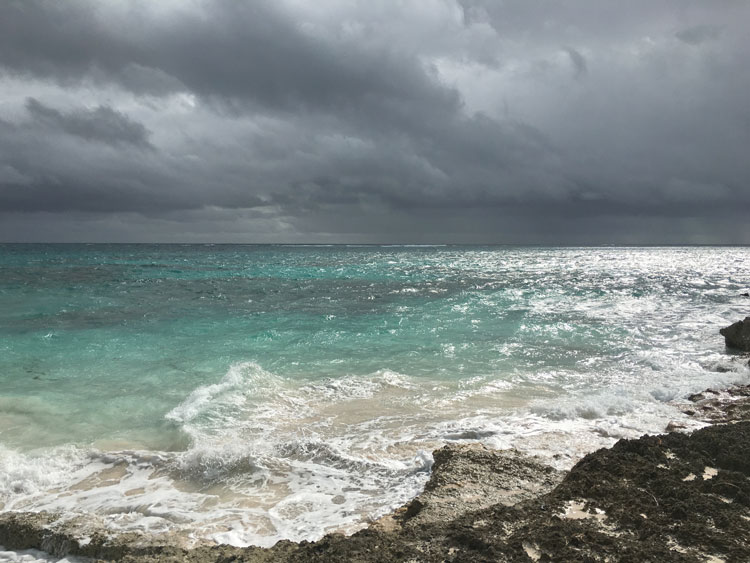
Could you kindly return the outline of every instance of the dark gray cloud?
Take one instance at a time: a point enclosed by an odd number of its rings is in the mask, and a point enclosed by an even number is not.
[[[34,98],[27,98],[26,103],[26,108],[34,120],[46,127],[57,129],[89,141],[106,143],[114,145],[127,144],[150,148],[149,137],[150,133],[143,124],[133,121],[125,115],[106,106],[99,106],[93,109],[80,109],[67,113],[63,113],[53,108],[46,106]]]
[[[335,40],[303,33],[290,13],[284,13],[277,2],[263,0],[247,3],[224,0],[193,5],[193,10],[178,5],[163,17],[150,17],[148,4],[135,2],[123,13],[107,13],[107,8],[90,1],[74,0],[69,3],[33,1],[5,4],[0,25],[0,61],[15,72],[51,78],[64,85],[90,76],[101,81],[112,80],[140,94],[157,94],[184,89],[225,105],[234,111],[242,111],[254,103],[277,109],[326,109],[340,111],[357,109],[359,105],[389,103],[452,107],[459,98],[448,89],[440,87],[422,70],[413,53],[399,52],[384,45],[369,49],[362,48],[356,38]]]
[[[435,0],[409,4],[391,1],[368,4],[323,0],[314,6],[297,0],[98,3],[91,0],[27,0],[0,4],[0,86],[6,94],[0,106],[0,239],[45,238],[132,240],[331,241],[586,242],[750,242],[750,230],[735,222],[750,209],[750,116],[745,97],[750,88],[750,42],[742,24],[750,17],[750,5],[738,0],[720,1],[721,8],[694,0],[654,2]]]
[[[714,40],[719,38],[721,30],[721,28],[713,25],[698,25],[681,30],[675,33],[675,36],[686,43],[693,45],[698,45],[706,41]]]
[[[582,77],[587,74],[588,70],[586,59],[583,55],[571,47],[564,47],[564,51],[566,52],[570,58],[576,77]]]

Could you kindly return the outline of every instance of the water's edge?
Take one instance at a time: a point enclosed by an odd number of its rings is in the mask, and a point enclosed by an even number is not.
[[[750,457],[746,456],[750,441],[750,386],[737,386],[722,392],[714,390],[693,397],[692,415],[714,424],[689,434],[677,432],[618,441],[612,448],[604,448],[586,456],[568,472],[557,471],[538,458],[513,450],[491,450],[480,444],[449,445],[433,452],[435,463],[424,491],[414,500],[354,535],[330,534],[316,542],[293,542],[284,540],[269,548],[202,544],[189,549],[178,535],[109,534],[95,519],[61,522],[59,514],[21,512],[0,514],[0,545],[13,550],[39,549],[60,557],[71,555],[108,560],[137,561],[182,561],[209,562],[234,558],[241,561],[406,561],[416,556],[426,561],[486,556],[537,561],[545,554],[553,560],[591,553],[619,555],[634,550],[640,526],[649,525],[650,540],[637,545],[644,560],[664,558],[678,553],[720,561],[745,559],[750,550],[740,539],[750,534]],[[684,499],[692,499],[689,514],[685,512]]]

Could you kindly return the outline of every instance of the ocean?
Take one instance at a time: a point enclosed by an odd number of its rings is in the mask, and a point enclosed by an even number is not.
[[[0,244],[0,510],[60,510],[69,518],[84,514],[114,531],[171,532],[190,540],[208,539],[235,545],[271,545],[280,539],[313,540],[332,530],[352,532],[414,497],[429,477],[432,450],[450,442],[481,442],[492,448],[514,448],[541,456],[559,468],[569,467],[584,454],[622,438],[663,431],[669,421],[698,426],[679,410],[689,393],[750,381],[747,363],[726,351],[718,329],[748,315],[750,299],[740,296],[750,285],[750,247],[606,247],[560,248],[493,246],[219,245],[24,245]]]

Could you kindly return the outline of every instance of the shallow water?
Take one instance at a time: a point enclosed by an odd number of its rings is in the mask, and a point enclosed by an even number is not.
[[[92,560],[88,558],[71,556],[63,557],[56,557],[37,550],[23,550],[19,551],[7,550],[0,544],[0,563],[90,563]]]
[[[237,544],[269,545],[281,538],[313,539],[332,529],[352,530],[413,497],[428,478],[431,450],[448,441],[480,440],[494,447],[515,447],[547,456],[552,463],[565,468],[586,452],[626,436],[662,431],[668,420],[684,420],[674,404],[691,392],[750,379],[747,367],[726,354],[717,329],[747,315],[750,300],[738,296],[750,286],[750,249],[737,247],[621,248],[141,245],[0,245],[0,502],[4,510],[62,509],[99,514],[114,529],[168,531]]]

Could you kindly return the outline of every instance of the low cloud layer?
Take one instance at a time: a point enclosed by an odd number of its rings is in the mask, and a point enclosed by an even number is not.
[[[750,20],[748,2],[728,0],[709,4],[696,0],[653,2],[436,0],[415,3],[391,2],[214,1],[101,3],[90,0],[63,2],[28,0],[0,4],[0,240],[302,242],[682,243],[750,243],[750,227],[745,217],[750,209],[750,110],[746,100],[750,87],[750,43],[744,23]]]

